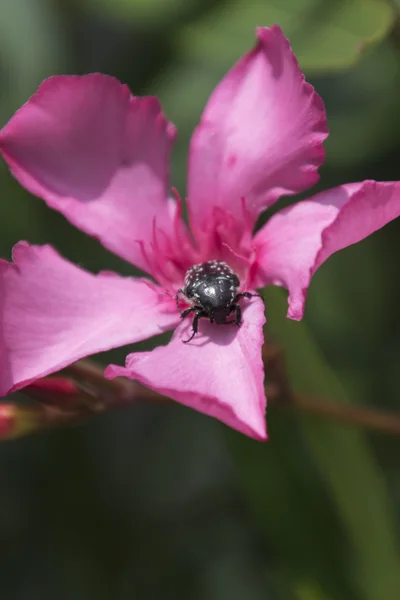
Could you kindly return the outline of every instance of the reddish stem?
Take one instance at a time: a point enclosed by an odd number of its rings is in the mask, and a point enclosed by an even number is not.
[[[400,415],[369,407],[339,404],[335,402],[293,393],[288,385],[283,368],[282,354],[278,352],[273,352],[264,357],[265,361],[271,363],[267,372],[274,374],[274,382],[265,386],[269,404],[288,410],[293,410],[325,419],[335,420],[348,425],[360,427],[386,434],[400,435]],[[154,403],[171,402],[171,400],[136,382],[121,378],[110,380],[104,379],[102,367],[89,360],[81,360],[66,369],[65,373],[79,381],[91,384],[97,389],[105,391],[105,408],[112,408],[136,400]]]

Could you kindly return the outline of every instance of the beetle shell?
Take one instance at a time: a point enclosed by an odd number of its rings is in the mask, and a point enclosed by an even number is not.
[[[238,277],[230,267],[223,261],[209,261],[191,267],[187,272],[185,278],[185,285],[183,292],[186,297],[212,315],[217,317],[218,312],[228,314],[232,304],[233,304],[240,282]]]
[[[259,295],[244,291],[237,293],[240,283],[239,278],[229,266],[223,261],[208,261],[193,266],[187,271],[184,282],[185,287],[177,291],[175,298],[176,305],[182,319],[193,313],[192,333],[187,340],[181,340],[185,343],[189,343],[198,332],[198,323],[200,318],[208,318],[210,322],[219,325],[227,325],[234,324],[239,328],[242,321],[242,311],[239,302],[241,298],[251,298]],[[179,294],[183,294],[191,306],[182,310],[179,304]],[[233,318],[227,318],[233,313]]]

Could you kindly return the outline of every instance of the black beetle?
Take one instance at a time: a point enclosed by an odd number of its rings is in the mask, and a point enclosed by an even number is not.
[[[184,340],[184,344],[191,341],[198,331],[198,322],[200,318],[208,318],[211,323],[222,324],[234,324],[239,327],[241,323],[241,308],[238,302],[241,297],[249,298],[260,295],[247,292],[237,292],[240,285],[239,278],[229,266],[223,261],[208,261],[193,266],[185,273],[184,288],[178,290],[175,298],[177,307],[182,319],[194,311],[195,315],[192,326],[192,334],[188,340]],[[193,305],[182,311],[179,305],[179,295],[180,293]],[[236,317],[227,321],[227,317],[234,311]]]

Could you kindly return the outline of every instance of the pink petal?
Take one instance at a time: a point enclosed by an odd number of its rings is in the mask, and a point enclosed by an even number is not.
[[[13,251],[14,265],[1,259],[0,264],[0,396],[24,386],[36,379],[56,371],[85,356],[140,340],[173,328],[177,322],[176,309],[173,301],[150,287],[142,280],[123,278],[113,274],[93,275],[79,268],[62,258],[49,246],[36,247],[21,241]]]
[[[76,226],[99,239],[103,245],[123,258],[146,270],[148,266],[137,240],[149,240],[152,236],[154,216],[158,228],[163,230],[168,236],[174,233],[174,204],[167,201],[168,181],[168,163],[175,132],[173,125],[166,120],[157,99],[152,97],[132,97],[128,88],[111,77],[99,74],[81,76],[55,76],[44,81],[36,93],[11,119],[0,133],[0,151],[17,180],[32,193],[44,199],[49,206],[59,211]]]
[[[263,341],[262,327],[265,321],[262,299],[254,298],[243,311],[243,325],[238,329],[234,326],[211,325],[207,320],[200,320],[198,334],[188,345],[182,342],[190,337],[192,321],[190,318],[185,319],[176,330],[169,344],[155,349],[151,352],[135,353],[128,355],[125,368],[111,365],[106,369],[105,377],[113,378],[121,375],[139,381],[145,385],[183,404],[220,420],[231,427],[259,440],[266,440],[265,410],[266,402],[263,384],[264,373],[261,352]]]
[[[255,47],[237,63],[213,92],[192,138],[190,150],[188,183],[191,221],[195,228],[205,231],[215,205],[228,210],[240,221],[242,217],[241,199],[245,198],[247,209],[255,220],[258,214],[283,194],[292,194],[308,188],[318,180],[318,168],[324,161],[323,141],[328,135],[324,105],[310,84],[306,83],[288,41],[279,27],[275,25],[271,28],[257,28],[258,41]]]
[[[259,264],[258,281],[259,286],[270,284],[282,285],[289,290],[289,302],[288,317],[298,320],[302,319],[307,291],[311,278],[321,264],[337,251],[363,239],[400,215],[400,182],[384,182],[366,181],[341,186],[320,193],[307,200],[300,202],[280,211],[272,217],[256,236],[257,258]]]

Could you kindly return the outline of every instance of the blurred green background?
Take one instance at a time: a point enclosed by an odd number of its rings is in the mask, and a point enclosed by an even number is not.
[[[400,596],[400,439],[359,430],[272,406],[268,413],[270,441],[266,444],[254,442],[197,413],[171,403],[160,406],[138,405],[96,418],[82,426],[29,437],[0,445],[0,596],[6,600],[144,600],[156,598],[180,600],[398,600]],[[325,101],[331,134],[326,144],[327,158],[317,190],[361,179],[400,180],[400,3],[372,0],[0,0],[0,121],[2,125],[32,93],[43,78],[52,74],[99,71],[115,75],[128,84],[135,94],[157,94],[180,133],[173,156],[173,182],[184,195],[186,154],[191,132],[211,91],[235,60],[253,44],[255,25],[280,24],[291,41],[304,72]],[[344,402],[396,411],[400,409],[399,220],[361,243],[334,256],[313,279],[303,323],[286,321],[284,293],[273,289],[266,293],[267,337],[285,348],[291,380],[297,390]],[[11,246],[21,239],[54,245],[63,255],[92,270],[113,269],[128,275],[132,270],[20,188],[0,164],[0,255],[9,259]],[[122,362],[128,348],[99,359]]]

